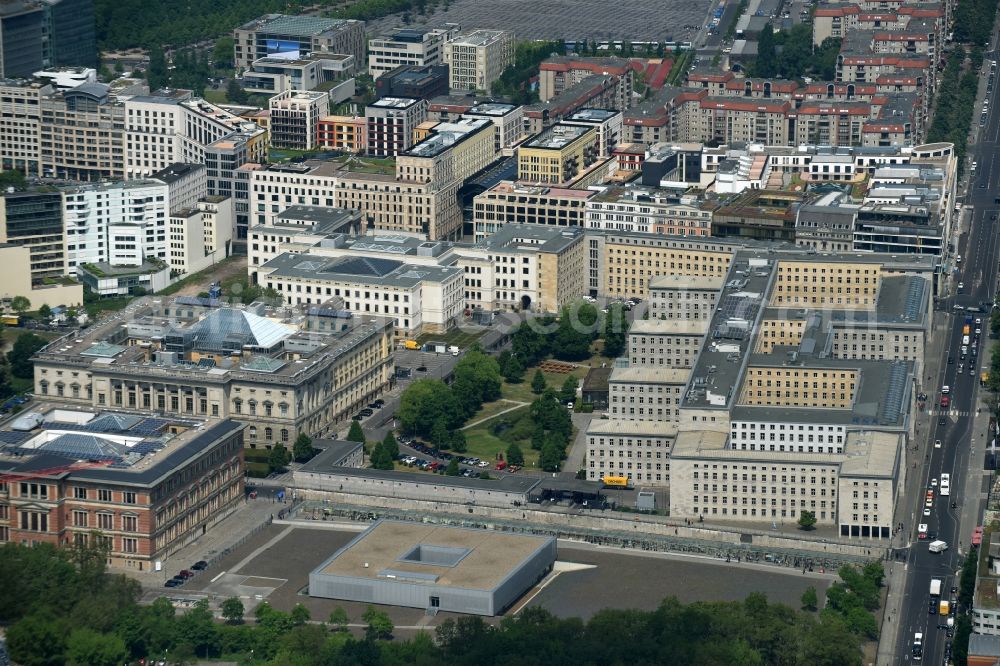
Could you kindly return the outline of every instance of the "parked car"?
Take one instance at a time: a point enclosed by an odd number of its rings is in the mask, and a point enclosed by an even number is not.
[[[177,577],[180,577],[186,579],[193,577],[195,575],[192,571],[188,570],[183,570],[181,571],[180,571]]]
[[[208,563],[204,560],[200,560],[193,564],[191,567],[192,570],[199,571],[206,569],[208,567]]]
[[[164,587],[171,588],[178,587],[181,583],[179,582],[175,579],[169,579],[171,580],[167,580],[164,584]]]

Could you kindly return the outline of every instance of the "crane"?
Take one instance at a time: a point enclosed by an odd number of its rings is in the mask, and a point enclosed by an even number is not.
[[[84,461],[80,460],[54,467],[35,470],[30,470],[23,472],[11,472],[4,474],[0,474],[0,484],[11,483],[15,483],[32,479],[62,474],[70,472],[107,466],[115,461],[107,458],[106,460],[96,460]]]

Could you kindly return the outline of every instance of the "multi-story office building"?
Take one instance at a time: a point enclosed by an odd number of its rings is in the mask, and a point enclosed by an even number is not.
[[[593,419],[586,433],[586,471],[588,480],[598,481],[607,476],[625,477],[640,485],[663,486],[671,484],[671,451],[678,433],[678,424],[670,421],[613,419]]]
[[[653,276],[649,280],[648,311],[651,320],[675,320],[689,322],[706,321],[711,318],[723,283],[723,277],[716,275],[700,275],[669,274]]]
[[[168,263],[174,273],[194,273],[205,269],[229,256],[231,248],[233,224],[233,207],[230,199],[218,196],[210,196],[200,201],[192,208],[172,209],[169,218],[169,250]]]
[[[367,151],[368,144],[367,135],[367,119],[363,116],[325,116],[319,119],[317,125],[317,147],[352,153],[363,153]]]
[[[250,446],[290,445],[301,432],[318,437],[347,420],[356,410],[386,390],[393,375],[391,322],[383,317],[333,316],[324,308],[312,313],[284,313],[269,309],[259,303],[243,308],[220,307],[217,302],[182,296],[174,301],[142,300],[135,305],[127,325],[113,320],[56,340],[34,356],[36,395],[68,404],[196,419],[230,418],[248,425],[244,440]]]
[[[279,57],[266,57],[254,61],[249,71],[245,72],[242,78],[242,85],[248,93],[272,96],[288,91],[310,91],[327,83],[331,97],[338,102],[351,97],[354,93],[354,85],[350,73],[356,70],[353,56],[345,54],[327,53],[313,53],[294,59]],[[340,80],[341,85],[332,85]]]
[[[673,319],[661,320],[651,318],[647,320],[636,319],[629,328],[627,345],[629,364],[631,368],[643,367],[674,368],[685,369],[693,366],[708,326],[708,317],[701,319]]]
[[[254,131],[248,132],[239,132],[213,142],[205,147],[205,162],[207,191],[210,196],[218,196],[231,199],[233,208],[233,252],[239,254],[244,254],[246,250],[246,242],[250,219],[248,182],[239,178],[241,166],[262,160],[266,154],[266,132]]]
[[[562,120],[563,125],[577,125],[594,128],[597,132],[598,137],[599,157],[604,158],[610,156],[613,150],[622,139],[623,115],[620,111],[607,109],[589,108],[583,108],[569,115]]]
[[[97,66],[97,50],[93,8],[91,0],[27,0],[0,4],[0,78],[29,77],[35,72],[50,66]]]
[[[297,150],[311,150],[316,147],[318,119],[329,113],[329,97],[326,92],[312,91],[288,90],[270,98],[269,103],[270,114],[269,131],[271,147]]]
[[[41,176],[69,180],[91,180],[120,179],[125,176],[126,151],[125,108],[111,96],[109,85],[93,83],[41,98],[41,115],[39,136]]]
[[[569,183],[579,176],[598,160],[599,152],[597,131],[593,128],[576,125],[556,124],[522,144],[517,148],[518,166],[518,179],[527,183],[559,185]]]
[[[38,82],[7,81],[0,83],[0,165],[4,170],[17,169],[30,176],[41,176],[41,107],[42,99],[53,94],[55,89],[52,85]]]
[[[449,91],[449,82],[448,67],[444,65],[428,65],[424,66],[408,65],[401,65],[383,74],[376,82],[376,94],[380,97],[394,97],[423,99],[427,100],[442,95],[447,95]]]
[[[330,19],[313,16],[289,16],[277,14],[267,14],[234,30],[234,61],[237,71],[245,71],[258,59],[276,55],[295,58],[318,52],[352,55],[357,66],[365,62],[365,42],[364,21]]]
[[[414,337],[427,332],[441,333],[447,331],[461,314],[463,306],[463,270],[457,267],[414,265],[395,260],[357,257],[326,258],[318,255],[285,253],[259,267],[257,271],[259,284],[278,291],[288,305],[319,305],[333,299],[351,312],[377,315],[392,323],[399,337]]]
[[[256,280],[256,267],[262,265],[286,252],[297,252],[306,253],[326,239],[330,239],[330,243],[336,243],[331,237],[340,234],[356,235],[360,232],[361,216],[359,211],[315,206],[293,206],[276,216],[271,224],[256,225],[250,231],[248,242],[248,273]]]
[[[167,261],[167,232],[170,201],[170,187],[160,180],[135,180],[106,184],[92,184],[66,188],[61,192],[65,231],[64,274],[77,275],[80,265],[105,262],[115,265],[138,266],[150,257]]]
[[[176,163],[169,166],[152,174],[151,179],[165,183],[168,187],[167,207],[169,212],[173,210],[193,208],[197,202],[209,194],[206,167],[200,164],[182,163]]]
[[[472,107],[462,115],[469,118],[484,117],[490,119],[496,127],[496,138],[495,149],[498,154],[513,154],[509,151],[524,137],[523,118],[523,107],[497,102],[486,102]]]
[[[615,367],[609,378],[609,398],[608,413],[610,418],[617,419],[678,423],[680,401],[691,373],[690,368],[675,368],[634,366]]]
[[[459,26],[455,24],[446,24],[443,28],[431,29],[424,32],[413,29],[400,29],[386,36],[370,39],[368,43],[368,73],[377,82],[380,77],[400,66],[409,66],[424,67],[438,65],[444,63],[444,45],[458,33]]]
[[[615,77],[616,89],[614,96],[615,102],[611,108],[624,111],[632,106],[634,74],[628,60],[620,58],[591,58],[575,56],[557,56],[544,60],[539,67],[539,97],[542,102],[550,101],[589,77],[596,75],[611,75]]]
[[[532,224],[571,228],[584,226],[586,203],[597,194],[589,190],[530,185],[509,181],[501,181],[486,191],[476,196],[473,201],[473,220],[475,237],[477,241],[498,231],[507,223]]]
[[[28,412],[21,427],[7,432],[0,450],[0,470],[11,479],[0,486],[0,542],[25,544],[81,545],[93,538],[108,549],[108,564],[115,568],[153,572],[155,564],[207,532],[244,501],[244,469],[241,437],[242,425],[230,420],[159,417],[118,410],[111,412],[52,406],[45,402]],[[68,372],[62,385],[80,387],[80,379]],[[97,458],[105,462],[79,463]]]
[[[510,31],[481,29],[455,36],[444,44],[444,63],[449,66],[450,78],[450,86],[453,91],[482,91],[489,93],[493,83],[514,60],[514,34]]]
[[[577,301],[586,293],[581,279],[586,261],[583,233],[579,228],[563,229],[525,224],[507,224],[495,233],[473,246],[457,245],[454,250],[465,273],[465,307],[469,309],[558,312],[565,306]]]
[[[586,205],[585,226],[591,229],[652,233],[679,236],[711,236],[712,210],[701,206],[691,197],[678,196],[671,192],[657,188],[643,187],[611,187],[588,200]]]
[[[41,187],[20,191],[0,193],[0,243],[28,247],[30,260],[30,275],[32,284],[40,284],[49,279],[61,277],[64,273],[65,253],[64,240],[65,236],[61,193],[54,188]]]
[[[46,13],[46,28],[48,32],[48,43],[49,56],[47,64],[54,67],[84,67],[97,68],[99,64],[94,11],[92,0],[42,0]]]
[[[349,236],[344,234],[357,226],[360,217],[335,209],[339,214],[314,216],[315,222],[306,226],[278,219],[272,224],[253,227],[248,271],[263,285],[265,271],[258,268],[283,255],[308,254],[318,263],[344,259],[369,259],[376,262],[402,262],[418,274],[426,267],[457,267],[464,276],[463,309],[528,310],[554,313],[579,300],[583,293],[581,277],[586,262],[582,232],[578,229],[570,230],[521,224],[507,225],[496,234],[476,244],[429,241],[414,236],[379,233],[373,236]],[[327,284],[335,288],[329,295],[347,297],[336,288],[341,277],[330,275],[324,281],[320,271],[314,271],[313,287],[305,287],[303,299],[326,296]],[[367,297],[352,305],[357,311],[382,312],[380,292],[366,290]],[[392,282],[397,274],[388,273],[386,280]],[[292,214],[290,208],[282,217]]]
[[[129,150],[126,156],[126,171],[129,177],[149,175],[176,162],[205,164],[208,147],[217,141],[228,138],[239,140],[244,136],[250,149],[248,157],[252,159],[263,159],[266,148],[264,141],[267,132],[247,120],[203,100],[190,98],[190,91],[177,90],[167,94],[130,97],[124,101],[127,118],[127,138]]]
[[[391,157],[410,148],[414,143],[414,129],[426,119],[427,101],[421,99],[392,97],[379,99],[366,107],[368,154],[374,156]]]

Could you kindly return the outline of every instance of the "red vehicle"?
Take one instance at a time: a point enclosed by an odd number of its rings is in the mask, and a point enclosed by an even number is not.
[[[974,529],[971,540],[971,544],[974,546],[980,546],[982,542],[983,534],[983,526],[979,526]]]
[[[431,471],[435,471],[441,467],[442,466],[440,462],[432,462],[427,468]]]
[[[496,464],[495,469],[496,471],[500,471],[505,469],[507,466],[507,462],[505,461],[501,461]]]
[[[948,408],[950,405],[950,397],[948,396],[942,396],[940,402],[941,408]]]

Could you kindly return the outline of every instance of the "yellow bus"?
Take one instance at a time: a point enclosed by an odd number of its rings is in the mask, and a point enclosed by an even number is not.
[[[601,479],[605,487],[626,488],[630,486],[630,478],[623,476],[606,476]]]

